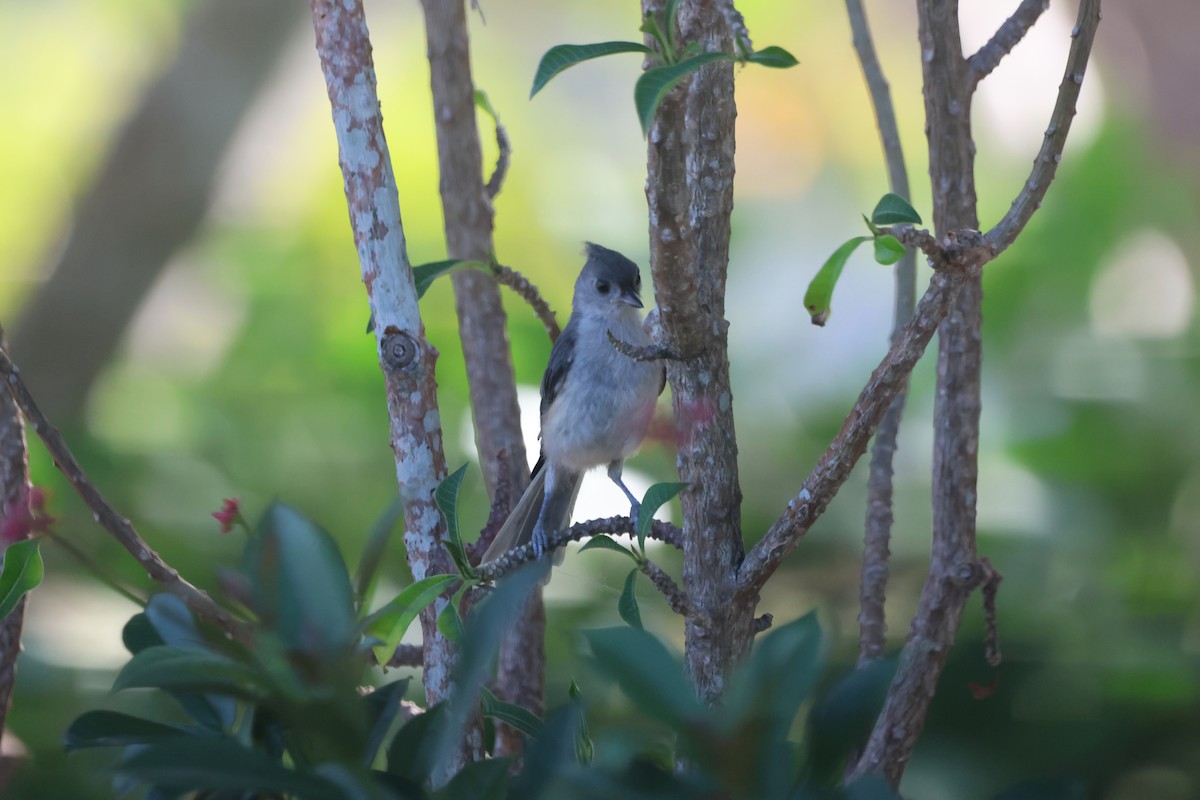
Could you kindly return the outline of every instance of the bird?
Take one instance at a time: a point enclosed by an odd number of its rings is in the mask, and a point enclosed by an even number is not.
[[[586,261],[575,283],[570,318],[553,346],[541,384],[541,452],[528,486],[482,558],[483,563],[497,559],[510,549],[529,543],[538,559],[547,551],[549,537],[568,526],[584,472],[606,464],[608,476],[630,500],[630,515],[636,524],[641,505],[622,479],[623,461],[639,447],[666,381],[662,361],[638,360],[617,350],[609,336],[639,348],[652,344],[643,326],[640,270],[632,260],[613,250],[590,242],[585,244]]]

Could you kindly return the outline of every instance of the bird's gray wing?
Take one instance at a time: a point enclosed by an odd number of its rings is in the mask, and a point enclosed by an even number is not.
[[[529,543],[544,503],[548,470],[543,461],[539,461],[529,485],[481,559],[481,563],[493,561],[512,549]],[[557,486],[552,487],[551,518],[546,521],[546,529],[548,534],[561,530],[569,523],[581,481],[582,476],[576,473],[564,474],[561,470],[556,478]],[[561,563],[564,551],[560,549],[555,555],[554,564]]]
[[[543,417],[562,389],[570,368],[574,362],[577,337],[577,328],[570,319],[553,345],[547,366],[542,379],[540,412]]]

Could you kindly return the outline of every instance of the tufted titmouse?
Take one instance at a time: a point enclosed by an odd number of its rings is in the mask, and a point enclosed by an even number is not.
[[[483,557],[484,563],[530,541],[538,558],[544,553],[549,536],[567,527],[584,471],[606,463],[608,474],[631,502],[631,518],[637,519],[640,504],[621,479],[623,460],[635,451],[642,440],[666,380],[662,363],[635,360],[615,349],[608,334],[637,347],[651,344],[640,317],[640,271],[635,263],[615,251],[588,242],[586,262],[576,282],[570,319],[553,346],[541,386],[541,455],[527,488]]]

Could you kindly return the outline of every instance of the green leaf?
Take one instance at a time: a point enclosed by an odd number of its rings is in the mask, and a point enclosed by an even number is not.
[[[579,553],[591,549],[605,549],[622,553],[630,557],[635,563],[639,560],[637,555],[629,549],[616,542],[609,536],[605,534],[599,534],[592,537],[581,547]]]
[[[357,638],[352,588],[346,566],[335,542],[329,534],[298,511],[280,503],[273,503],[267,510],[247,544],[245,555],[245,571],[252,584],[255,609],[276,629],[291,649],[322,658],[349,649]]]
[[[875,225],[910,224],[922,224],[920,216],[907,200],[894,193],[887,193],[879,201],[871,215],[871,220]]]
[[[269,792],[293,795],[304,800],[344,800],[344,794],[320,776],[286,768],[264,753],[241,746],[232,738],[206,737],[182,737],[133,750],[115,769],[118,773],[132,777],[151,785],[164,785],[180,790],[208,789],[213,790]]]
[[[134,655],[149,647],[166,644],[150,622],[144,612],[139,612],[129,619],[122,631],[122,641],[127,650]]]
[[[407,677],[389,683],[376,689],[363,699],[367,708],[367,716],[371,726],[366,747],[363,753],[363,765],[369,767],[374,761],[378,752],[400,712],[401,705],[411,679]]]
[[[613,54],[629,52],[652,53],[650,49],[641,43],[617,41],[581,45],[564,44],[553,47],[544,54],[537,68],[529,98],[537,94],[552,78],[569,67],[584,61]]]
[[[457,509],[458,497],[468,464],[465,464],[438,484],[434,499],[447,524],[447,535],[445,545],[462,578],[473,578],[475,574],[474,567],[470,564],[460,533]]]
[[[457,645],[461,645],[464,635],[464,626],[455,602],[449,602],[439,615],[436,621],[436,629],[447,639]]]
[[[461,800],[466,797],[475,800],[504,800],[508,795],[508,776],[514,757],[509,756],[482,760],[468,764],[457,773],[437,796],[446,800]]]
[[[773,629],[760,639],[750,656],[730,678],[724,705],[726,721],[740,721],[750,718],[772,722],[785,735],[801,704],[811,691],[820,675],[821,630],[814,611],[795,621]]]
[[[594,753],[594,745],[591,738],[584,710],[584,703],[582,691],[573,678],[569,688],[569,695],[578,713],[578,724],[575,736],[576,759],[580,764],[587,765],[591,764]]]
[[[897,239],[891,235],[877,236],[874,240],[874,256],[877,263],[884,265],[891,265],[902,259],[905,253],[905,246]]]
[[[424,784],[432,773],[437,744],[437,731],[442,724],[446,711],[446,703],[440,703],[407,721],[392,739],[387,752],[387,773],[401,777],[418,786]]]
[[[540,732],[542,727],[542,720],[534,713],[519,705],[501,700],[485,687],[481,687],[481,702],[483,715],[498,720],[531,737],[537,736]]]
[[[86,712],[73,721],[64,735],[64,747],[69,751],[83,748],[137,745],[143,745],[181,736],[193,735],[180,728],[114,711],[96,710]]]
[[[662,505],[671,500],[690,484],[684,483],[660,483],[651,486],[645,493],[640,506],[637,529],[637,537],[639,546],[644,553],[645,539],[652,526],[654,515]]]
[[[10,544],[3,552],[3,568],[0,572],[0,619],[4,618],[14,610],[24,595],[36,587],[41,581],[44,575],[44,567],[40,552],[40,539],[28,539]]]
[[[491,103],[489,98],[486,92],[482,90],[476,89],[474,93],[474,102],[476,107],[489,115],[494,122],[498,122],[498,115]]]
[[[630,627],[615,627],[584,632],[594,659],[603,674],[614,680],[639,709],[652,718],[661,720],[676,729],[706,717],[706,709],[695,696],[679,662],[656,637],[645,631]]]
[[[671,89],[690,73],[709,63],[721,60],[732,60],[732,56],[719,52],[705,52],[670,65],[657,67],[647,70],[640,76],[635,85],[634,94],[635,105],[644,135],[648,135],[656,110]]]
[[[566,705],[549,714],[543,725],[541,733],[526,745],[523,754],[523,768],[515,783],[510,798],[540,798],[544,800],[582,796],[549,791],[550,787],[558,788],[556,783],[573,765],[575,752],[572,733],[576,723],[576,708]]]
[[[649,13],[644,16],[642,24],[638,30],[650,35],[658,42],[662,55],[662,60],[669,65],[676,62],[676,54],[667,33],[659,25],[658,20]]]
[[[804,298],[805,309],[810,313],[814,325],[823,326],[829,317],[832,292],[849,257],[859,245],[872,238],[860,235],[849,240],[839,247],[824,264],[810,283]]]
[[[666,33],[668,42],[673,54],[677,46],[678,36],[677,14],[676,11],[679,0],[668,0],[664,7],[663,18],[663,27]]]
[[[114,691],[132,688],[151,688],[218,693],[251,700],[261,699],[267,692],[260,675],[254,668],[219,655],[203,651],[162,645],[146,648],[135,655],[122,669],[114,681]]]
[[[799,64],[798,60],[788,51],[778,46],[769,46],[750,54],[747,58],[748,62],[774,68],[789,68]]]
[[[154,634],[154,644],[165,644],[182,649],[210,653],[210,649],[191,612],[180,598],[165,591],[150,597],[143,616]],[[204,727],[217,732],[232,728],[238,713],[236,701],[229,697],[180,691],[169,692],[186,712]]]
[[[628,575],[625,581],[623,590],[618,601],[618,611],[622,619],[632,627],[640,630],[644,628],[640,615],[640,612],[635,592],[635,580],[639,572],[638,568],[634,568]]]
[[[429,576],[406,587],[391,601],[365,619],[362,626],[366,635],[377,639],[382,643],[372,647],[378,662],[387,664],[406,631],[422,610],[453,584],[461,579],[456,575],[434,575]]]
[[[441,261],[412,266],[413,277],[418,299],[422,297],[437,278],[441,276],[460,269],[469,268],[488,270],[488,266],[480,261],[455,259]]]
[[[549,574],[549,560],[545,559],[524,565],[501,579],[488,597],[476,606],[467,621],[463,644],[454,667],[453,682],[455,689],[447,703],[446,722],[438,732],[435,764],[445,764],[459,745],[463,731],[478,704],[478,691],[488,674],[501,639],[520,615],[534,589]]]

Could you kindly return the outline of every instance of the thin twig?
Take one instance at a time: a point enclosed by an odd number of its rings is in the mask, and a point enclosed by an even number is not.
[[[635,534],[636,530],[632,520],[625,515],[606,518],[600,518],[578,523],[550,536],[547,549],[554,550],[564,546],[571,541],[576,541],[602,534]],[[531,545],[526,544],[509,550],[497,558],[478,567],[476,576],[482,580],[493,581],[523,564],[536,559]],[[655,519],[647,536],[678,548],[682,548],[683,532],[677,526]]]
[[[147,545],[128,520],[118,514],[89,480],[59,432],[45,417],[22,380],[18,368],[11,360],[7,352],[0,348],[0,372],[14,400],[51,455],[56,465],[92,512],[95,520],[116,539],[138,562],[151,578],[182,599],[193,612],[233,638],[242,641],[249,641],[250,626],[213,601],[207,593],[191,584]]]
[[[664,597],[669,607],[676,613],[682,616],[686,616],[693,612],[691,603],[686,595],[671,577],[658,566],[648,559],[643,559],[639,565],[641,570]]]
[[[498,148],[498,155],[496,165],[485,187],[488,197],[494,199],[499,193],[501,189],[509,168],[511,153],[511,143],[505,127],[497,118],[495,122],[495,135]]]
[[[423,655],[421,645],[401,644],[397,647],[391,659],[388,661],[387,666],[392,668],[403,667],[421,667],[423,662]]]
[[[893,462],[907,391],[904,385],[891,403],[875,435],[870,462],[860,598],[860,648],[858,662],[860,666],[882,656],[886,645],[886,627],[885,604],[890,554],[889,544],[893,523]],[[889,86],[876,53],[862,0],[845,0],[854,45],[869,90],[884,153],[891,191],[907,200],[911,197],[904,156]],[[896,344],[915,306],[916,262],[914,250],[910,245],[895,270],[893,321],[890,342]]]
[[[984,236],[992,251],[994,257],[1011,245],[1039,207],[1056,172],[1076,109],[1078,99],[1101,15],[1100,0],[1081,0],[1076,24],[1072,32],[1073,39],[1054,108],[1032,171],[1023,188],[1002,220]]]
[[[667,346],[654,344],[647,346],[636,346],[618,338],[611,331],[607,331],[609,341],[618,352],[634,360],[651,362],[663,360],[684,360],[682,356]]]
[[[1022,39],[1049,6],[1049,0],[1023,0],[1016,11],[1000,26],[987,43],[968,59],[969,82],[972,89],[984,78],[991,73]]]
[[[549,337],[553,341],[557,339],[561,332],[557,322],[555,314],[541,295],[537,287],[518,271],[506,266],[492,262],[490,268],[497,281],[503,285],[507,286],[520,296],[530,305],[545,328]]]
[[[995,668],[1001,664],[1002,656],[999,645],[997,625],[996,598],[999,586],[1003,579],[1003,575],[994,568],[987,558],[979,558],[980,563],[984,571],[984,580],[981,588],[985,625],[985,657],[989,665]]]

